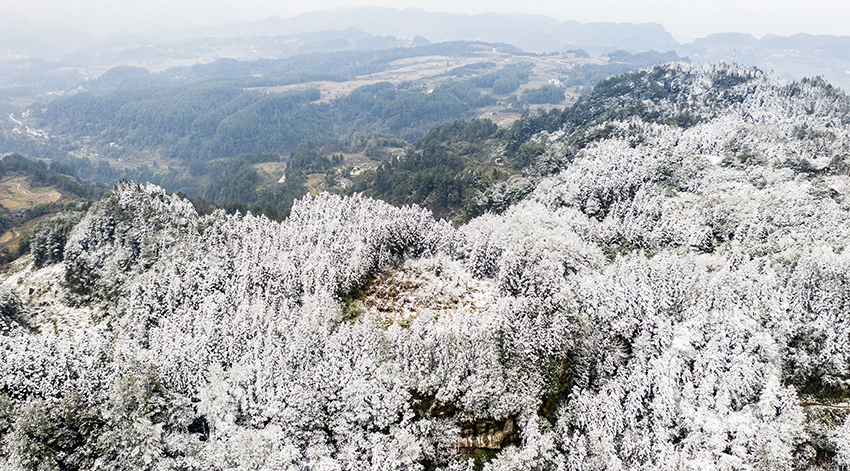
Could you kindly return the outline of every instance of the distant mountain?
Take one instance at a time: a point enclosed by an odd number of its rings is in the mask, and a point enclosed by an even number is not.
[[[694,62],[713,63],[724,61],[759,67],[766,71],[772,71],[785,79],[792,80],[804,77],[822,76],[834,84],[846,90],[850,89],[850,36],[842,36],[799,34],[787,37],[772,35],[767,35],[759,39],[744,33],[710,34],[704,38],[699,38],[688,44],[681,45],[675,48],[677,54],[689,56]]]
[[[287,18],[270,17],[259,21],[233,23],[224,26],[181,30],[158,36],[161,40],[193,37],[242,38],[274,37],[353,28],[375,36],[408,41],[418,36],[434,42],[457,40],[477,40],[508,43],[530,52],[549,52],[582,49],[598,57],[619,49],[631,52],[675,50],[679,55],[702,63],[731,62],[758,67],[790,80],[821,75],[844,89],[850,88],[850,36],[817,36],[802,34],[787,37],[768,35],[760,39],[744,33],[724,33],[712,34],[685,44],[678,43],[662,25],[654,23],[639,24],[602,22],[582,24],[576,21],[561,22],[545,15],[511,14],[489,14],[469,15],[429,12],[417,8],[397,9],[378,7],[359,7],[310,12]]]
[[[60,59],[66,53],[96,44],[96,40],[91,36],[66,25],[34,21],[20,14],[0,10],[0,59],[17,59],[35,57],[50,60]]]
[[[119,65],[141,66],[153,71],[228,58],[243,60],[274,59],[318,52],[382,49],[445,41],[473,40],[511,44],[527,52],[542,53],[582,49],[594,56],[603,56],[617,50],[633,53],[649,51],[667,52],[673,50],[679,55],[700,63],[734,62],[759,68],[790,80],[821,75],[845,90],[850,87],[850,37],[802,34],[787,37],[768,35],[760,39],[744,33],[726,33],[712,34],[685,44],[678,43],[662,25],[654,23],[628,23],[560,21],[544,15],[490,13],[473,15],[429,12],[418,8],[397,9],[374,7],[343,8],[305,13],[289,18],[270,17],[255,21],[242,21],[216,26],[186,28],[143,35],[129,35],[98,40],[72,27],[33,21],[14,13],[0,12],[0,60],[41,58],[50,61],[63,61],[73,67],[99,71]],[[29,85],[18,80],[12,82],[0,81],[0,87],[14,91],[3,93],[22,94],[18,90]],[[51,93],[62,87],[51,87]]]
[[[410,40],[417,36],[422,36],[433,42],[456,40],[476,40],[508,43],[531,52],[550,52],[573,48],[582,48],[592,53],[601,54],[619,49],[635,52],[653,49],[666,52],[679,44],[660,24],[650,23],[641,24],[604,22],[583,24],[575,21],[560,22],[553,18],[543,15],[489,13],[474,15],[429,12],[418,8],[397,9],[381,7],[341,8],[305,13],[289,18],[270,17],[259,21],[235,23],[219,27],[192,29],[172,32],[162,37],[210,35],[218,37],[246,37],[287,35],[326,30],[340,30],[355,28],[374,35],[395,37]]]

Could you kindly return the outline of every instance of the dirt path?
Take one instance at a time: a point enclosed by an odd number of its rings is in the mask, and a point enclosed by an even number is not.
[[[30,192],[22,187],[22,183],[18,182],[16,190],[17,191],[25,195],[25,196],[36,197],[36,198],[45,195],[43,194],[39,194]],[[57,192],[52,192],[47,194],[49,198],[49,202],[56,202],[61,196],[61,194]]]
[[[13,228],[8,231],[4,233],[0,236],[0,245],[5,245],[14,240],[20,237],[21,234],[14,228]]]
[[[317,195],[323,191],[321,187],[322,182],[324,178],[324,174],[310,174],[306,183],[305,182],[305,186],[310,194],[314,196]]]
[[[48,203],[59,201],[62,197],[61,193],[52,187],[40,188],[33,189],[29,184],[25,177],[17,176],[5,178],[0,181],[0,204],[11,210],[16,209],[29,209],[39,204]]]

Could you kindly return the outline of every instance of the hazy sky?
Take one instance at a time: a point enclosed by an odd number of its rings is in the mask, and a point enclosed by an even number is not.
[[[718,0],[693,2],[685,0],[521,0],[474,0],[461,2],[456,0],[431,0],[427,2],[410,0],[315,0],[308,2],[268,0],[0,0],[0,10],[16,11],[34,19],[69,23],[85,31],[101,36],[127,32],[142,32],[148,30],[219,24],[242,20],[259,19],[273,15],[285,17],[312,10],[329,9],[339,6],[377,5],[400,8],[417,6],[429,10],[471,14],[488,12],[545,14],[559,20],[633,22],[654,22],[662,24],[679,42],[687,42],[714,32],[746,32],[758,37],[768,34],[790,35],[798,33],[850,35],[850,2],[818,0]]]

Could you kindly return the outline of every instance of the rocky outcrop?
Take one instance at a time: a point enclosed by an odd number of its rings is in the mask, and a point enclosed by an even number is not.
[[[481,420],[471,424],[463,424],[461,436],[457,443],[457,448],[461,451],[471,451],[477,449],[483,449],[498,450],[506,446],[515,442],[518,438],[518,431],[513,417],[508,417],[506,420],[498,421],[489,419]]]

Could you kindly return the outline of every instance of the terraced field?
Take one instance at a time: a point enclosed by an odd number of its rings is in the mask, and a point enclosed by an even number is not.
[[[23,209],[28,209],[44,203],[55,202],[62,198],[62,194],[53,187],[32,187],[25,176],[16,176],[14,177],[6,177],[0,180],[0,204],[10,210]]]
[[[17,212],[33,208],[40,204],[56,202],[67,198],[54,187],[36,187],[30,184],[26,176],[8,176],[0,179],[0,205],[12,211],[13,215]],[[41,218],[40,217],[28,221],[22,225],[0,234],[0,247],[10,248],[29,235],[33,227]]]

